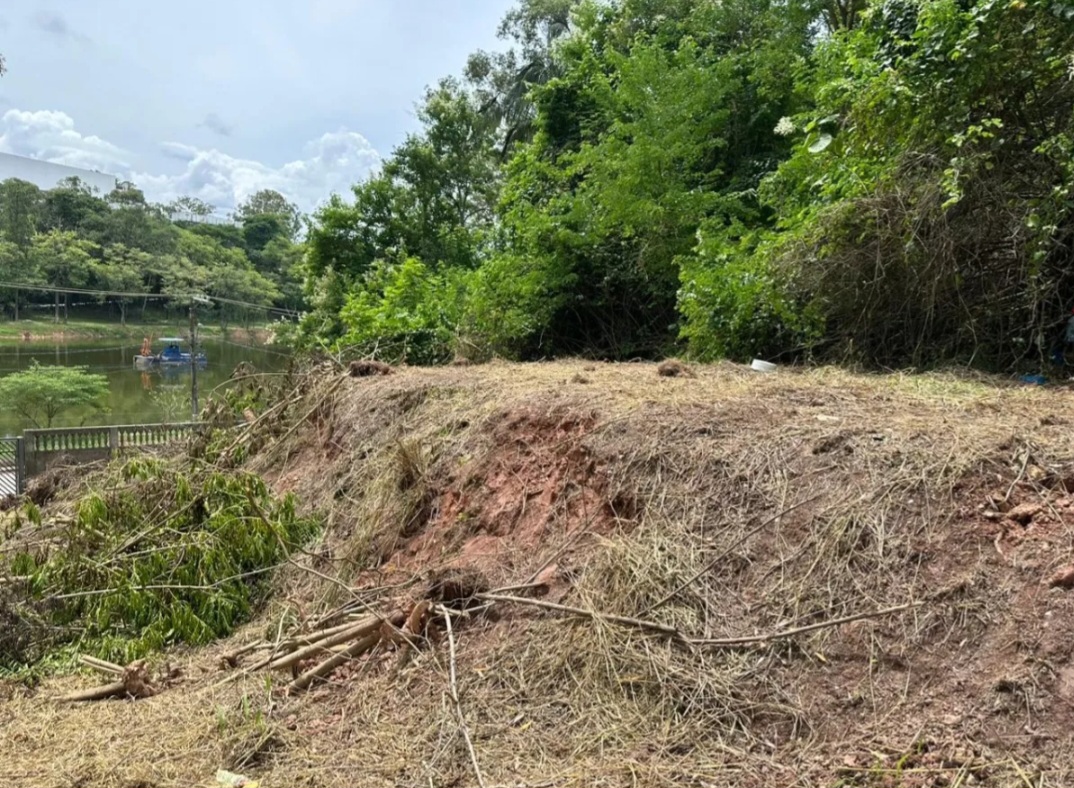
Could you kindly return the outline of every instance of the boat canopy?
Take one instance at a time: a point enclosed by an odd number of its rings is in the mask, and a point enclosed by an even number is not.
[[[180,344],[186,341],[182,338],[168,337],[163,337],[157,340],[157,341],[161,343],[174,344]]]

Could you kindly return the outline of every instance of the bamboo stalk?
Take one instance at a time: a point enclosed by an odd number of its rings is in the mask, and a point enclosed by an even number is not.
[[[103,672],[120,676],[124,675],[124,667],[87,655],[80,655],[79,660],[82,664]]]
[[[126,683],[121,680],[110,684],[62,696],[56,699],[59,702],[84,702],[104,699],[114,697],[123,697],[126,693]]]
[[[374,648],[381,642],[382,636],[381,627],[385,624],[395,627],[401,626],[406,618],[402,613],[395,613],[391,617],[377,622],[377,629],[373,631],[344,650],[323,661],[291,682],[288,687],[289,692],[299,691],[307,689],[314,681],[325,677],[337,668],[356,657]]]
[[[317,655],[332,647],[366,635],[379,629],[384,620],[380,617],[371,617],[360,622],[349,626],[341,631],[311,643],[305,647],[297,650],[268,664],[265,669],[274,670],[290,668],[304,660]]]

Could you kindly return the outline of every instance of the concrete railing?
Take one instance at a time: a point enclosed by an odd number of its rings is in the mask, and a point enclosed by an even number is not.
[[[71,461],[90,461],[112,457],[126,449],[139,449],[166,445],[184,439],[202,426],[196,423],[179,423],[175,424],[151,424],[26,430],[23,435],[26,477],[32,476],[46,469],[54,458],[62,456]]]

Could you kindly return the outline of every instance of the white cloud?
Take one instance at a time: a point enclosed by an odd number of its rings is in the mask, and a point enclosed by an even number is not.
[[[107,172],[132,181],[143,190],[151,201],[168,202],[180,196],[198,197],[226,212],[260,189],[275,189],[308,212],[334,192],[343,193],[379,166],[380,156],[362,134],[344,130],[324,134],[306,145],[303,157],[276,167],[257,161],[234,157],[215,149],[201,149],[182,143],[165,141],[159,149],[166,158],[182,162],[182,171],[177,174],[157,174],[137,171],[130,165],[130,153],[97,137],[78,133],[73,119],[64,112],[9,110],[0,117],[0,151],[68,165]]]
[[[305,157],[275,168],[260,162],[233,157],[215,149],[203,150],[176,143],[165,143],[163,149],[170,157],[183,159],[187,164],[179,176],[134,173],[131,179],[154,201],[167,202],[181,196],[194,196],[220,208],[229,209],[259,190],[267,188],[277,190],[305,210],[310,210],[334,192],[346,192],[351,185],[364,178],[379,165],[380,156],[362,135],[347,130],[326,134],[306,146]]]
[[[69,166],[113,172],[121,172],[129,169],[129,155],[120,148],[96,136],[81,134],[76,130],[74,120],[65,113],[58,111],[26,111],[11,109],[4,113],[0,121],[0,151],[44,160]]]

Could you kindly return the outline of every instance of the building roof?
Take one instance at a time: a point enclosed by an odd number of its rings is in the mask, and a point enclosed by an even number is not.
[[[16,178],[32,183],[45,190],[54,188],[63,180],[72,177],[77,177],[90,187],[96,190],[103,196],[115,189],[117,182],[116,176],[92,170],[74,167],[6,153],[0,153],[0,181]]]

